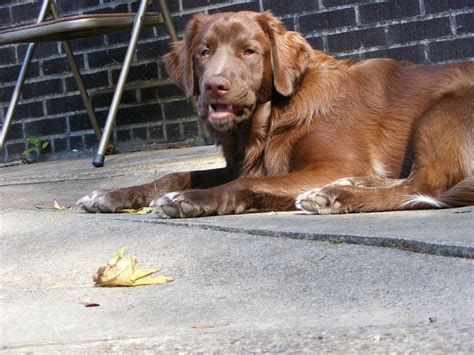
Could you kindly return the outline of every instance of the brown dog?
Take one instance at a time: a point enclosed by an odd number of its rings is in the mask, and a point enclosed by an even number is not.
[[[287,31],[281,22],[268,13],[239,12],[195,16],[187,27],[184,40],[175,43],[173,51],[164,57],[170,75],[188,95],[199,97],[199,113],[218,145],[222,146],[227,166],[220,169],[169,174],[150,184],[114,190],[96,191],[78,201],[88,211],[115,212],[121,209],[152,205],[165,217],[189,217],[218,214],[242,213],[251,211],[292,210],[296,207],[312,213],[337,213],[383,211],[473,205],[474,198],[474,63],[426,66],[386,59],[374,59],[357,63],[333,58],[313,49],[298,33]]]

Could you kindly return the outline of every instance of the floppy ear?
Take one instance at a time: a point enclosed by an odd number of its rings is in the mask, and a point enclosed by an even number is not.
[[[178,86],[184,90],[187,97],[193,96],[196,92],[193,64],[193,56],[198,44],[198,36],[207,17],[205,14],[196,14],[188,24],[185,31],[184,39],[173,43],[172,47],[172,51],[163,56],[165,67],[171,78],[176,82]]]
[[[269,11],[258,15],[257,19],[270,41],[271,47],[271,56],[274,86],[279,93],[284,96],[289,96],[293,93],[298,82],[306,70],[309,59],[313,50],[304,38],[298,33],[287,30],[281,21],[275,18]]]

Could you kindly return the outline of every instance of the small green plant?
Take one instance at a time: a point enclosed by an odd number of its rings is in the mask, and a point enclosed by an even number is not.
[[[38,137],[31,135],[26,136],[26,140],[28,143],[29,147],[23,151],[24,156],[25,155],[30,154],[34,152],[38,155],[40,155],[43,150],[49,145],[49,141],[43,141]]]

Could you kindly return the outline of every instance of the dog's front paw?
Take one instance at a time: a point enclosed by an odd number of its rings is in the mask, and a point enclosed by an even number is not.
[[[108,197],[108,193],[112,190],[94,190],[89,194],[83,197],[75,203],[80,206],[87,211],[92,213],[99,212],[104,212],[108,213],[115,212],[115,208],[112,202]]]
[[[154,212],[159,214],[163,218],[179,218],[196,217],[200,216],[204,214],[204,210],[197,204],[190,199],[191,198],[186,197],[186,193],[176,192],[171,192],[151,202],[150,205],[152,207]]]
[[[97,213],[95,212],[110,213],[119,212],[123,209],[132,208],[139,208],[147,205],[145,196],[140,191],[132,187],[130,188],[96,190],[78,200],[76,204],[80,206],[88,212]]]
[[[343,196],[347,194],[347,186],[350,184],[341,184],[339,188],[337,185],[332,185],[322,188],[310,190],[298,196],[296,202],[296,207],[308,213],[315,214],[338,214],[351,212],[347,205],[343,201]]]

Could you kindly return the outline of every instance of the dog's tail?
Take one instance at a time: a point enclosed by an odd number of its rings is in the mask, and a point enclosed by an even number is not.
[[[459,207],[470,206],[474,206],[474,175],[471,175],[458,183],[448,190],[436,197],[437,198],[421,194],[410,196],[409,200],[403,204],[403,206],[412,209],[441,208]]]

